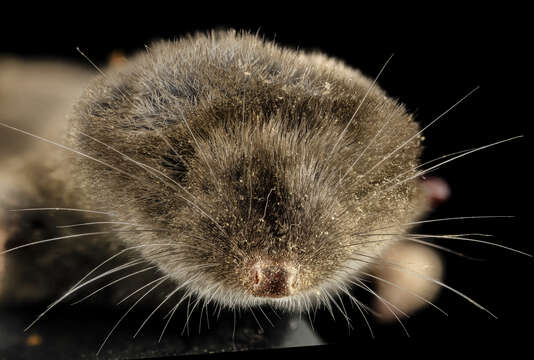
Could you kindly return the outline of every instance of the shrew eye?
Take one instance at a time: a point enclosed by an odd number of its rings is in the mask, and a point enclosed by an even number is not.
[[[173,153],[169,153],[169,154],[162,156],[162,165],[171,172],[171,177],[179,183],[183,183],[185,176],[187,175],[188,169],[184,162],[183,158]]]

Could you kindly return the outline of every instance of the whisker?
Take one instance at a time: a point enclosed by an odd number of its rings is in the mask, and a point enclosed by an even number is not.
[[[219,188],[219,191],[221,191],[219,182],[212,169],[209,163],[205,154],[202,150],[188,123],[184,114],[183,115],[183,110],[179,109],[182,119],[184,122],[189,132],[195,143],[197,148],[200,153],[214,180],[214,184]]]
[[[124,222],[107,222],[101,221],[99,222],[89,222],[66,225],[55,226],[57,227],[55,228],[71,228],[84,226],[97,225],[111,224],[115,225],[122,225],[141,226],[145,226],[147,225]]]
[[[281,316],[277,313],[276,309],[269,304],[269,307],[275,316],[280,320],[281,320]]]
[[[157,268],[157,266],[151,266],[140,270],[139,270],[119,278],[107,284],[92,292],[88,295],[83,298],[72,303],[71,304],[71,305],[75,305],[80,303],[91,297],[96,294],[105,289],[121,281],[136,275],[147,271],[153,269]]]
[[[364,233],[353,233],[354,236],[359,235],[366,235],[372,232],[391,228],[417,225],[421,224],[448,221],[464,220],[485,219],[511,218],[514,218],[514,216],[502,215],[492,215],[488,216],[463,216],[442,218],[425,220],[405,223],[401,224],[397,224],[389,225],[384,227],[376,228]]]
[[[260,307],[257,308],[260,310],[260,311],[264,316],[270,325],[274,328],[275,326],[271,320],[270,319],[260,306]]]
[[[148,121],[149,118],[143,117],[148,126],[152,128],[162,139],[171,150],[176,154],[178,154],[168,141],[168,140],[161,132],[161,131],[153,127],[153,124]],[[79,47],[76,47],[77,51],[100,73],[104,78],[109,79],[108,75],[97,66],[86,54],[81,51]],[[135,107],[135,104],[126,95],[120,87],[116,87],[116,88],[125,100]],[[150,54],[149,48],[146,48],[148,54]]]
[[[348,280],[349,282],[350,283],[356,286],[377,297],[380,301],[385,302],[387,302],[390,306],[394,308],[401,314],[406,317],[409,317],[409,315],[393,304],[385,299],[382,298],[377,295],[371,288],[366,285],[359,279],[355,278],[354,280]],[[361,301],[356,300],[354,296],[352,295],[346,290],[340,288],[341,290],[351,298],[351,297],[361,305],[363,305]],[[352,269],[348,267],[346,267],[350,270]],[[353,281],[357,281],[356,283]]]
[[[465,258],[469,260],[478,261],[483,261],[483,259],[469,256],[465,254],[451,249],[431,242],[414,238],[410,237],[402,237],[401,239],[434,248],[450,253],[457,256]]]
[[[7,128],[12,130],[35,138],[40,140],[54,145],[66,150],[87,158],[127,176],[141,182],[141,179],[125,171],[111,165],[103,161],[86,154],[79,151],[66,146],[45,138],[18,128],[0,122],[0,126]],[[215,223],[218,228],[225,234],[226,234],[223,228],[210,216],[201,209],[195,204],[181,195],[177,194],[179,196],[185,201],[189,203],[199,211],[205,216]],[[184,189],[179,185],[183,191],[188,192]],[[87,137],[89,135],[83,134]]]
[[[113,327],[108,334],[102,343],[98,350],[96,354],[98,356],[101,351],[110,337],[114,331],[120,324],[123,320],[140,301],[164,282],[168,276],[164,278],[163,278],[138,299],[122,316]]]
[[[321,289],[320,293],[320,297],[324,306],[326,306],[327,309],[329,313],[334,321],[336,320],[334,314],[332,307],[328,298],[327,290],[325,289]]]
[[[63,208],[53,207],[55,208],[49,207],[51,208],[31,208],[13,209],[9,209],[6,211],[15,212],[37,211],[64,211],[79,212],[90,213],[106,215],[111,217],[115,217],[117,215],[107,212],[99,211],[82,209],[70,208]]]
[[[259,328],[262,333],[264,332],[264,330],[256,316],[254,312],[253,311],[252,307],[249,305],[248,307]]]
[[[147,244],[134,246],[126,248],[120,251],[102,262],[95,267],[77,282],[71,289],[71,290],[77,286],[90,276],[93,273],[110,261],[128,251],[144,247],[149,247],[153,246],[157,247],[164,246],[176,246],[176,244],[166,243],[168,244]]]
[[[167,295],[163,301],[154,309],[144,321],[141,325],[136,332],[133,337],[134,338],[138,335],[144,326],[155,313],[175,294],[193,281],[195,281],[195,278],[192,278],[187,281],[183,282],[180,286],[177,287]],[[200,266],[207,267],[208,267],[215,264],[203,264]]]
[[[418,299],[424,302],[433,307],[448,317],[448,313],[443,310],[439,307],[430,301],[416,293],[397,284],[380,277],[371,274],[363,271],[359,272],[364,275],[385,283],[396,288],[406,292],[414,296]]]
[[[361,237],[386,236],[398,236],[403,239],[410,240],[425,238],[434,239],[444,239],[465,241],[484,244],[501,248],[529,257],[533,257],[533,255],[507,246],[500,244],[483,240],[464,237],[467,236],[484,236],[489,237],[493,235],[476,233],[466,234],[447,234],[443,235],[425,234],[397,233],[384,233],[380,234],[376,233],[370,233],[366,234],[359,234],[354,236]],[[376,240],[349,244],[348,246],[356,246],[362,244],[375,242],[395,240],[396,239],[382,239],[380,240]],[[465,256],[465,255],[446,248],[435,246],[439,248],[456,254],[456,255]],[[436,245],[428,242],[422,242],[428,245]]]
[[[170,278],[171,274],[167,274],[157,278],[157,279],[151,281],[146,284],[143,285],[122,299],[116,304],[117,306],[121,304],[131,297],[133,296],[147,287],[153,284],[158,281]]]
[[[42,240],[29,243],[14,247],[1,252],[0,251],[0,255],[3,255],[20,249],[35,245],[43,244],[45,243],[66,239],[73,238],[90,236],[97,235],[103,235],[111,233],[107,231],[104,232],[93,232],[81,234],[65,235],[67,236],[56,237]]]
[[[233,310],[233,326],[232,337],[232,341],[235,348],[235,340],[236,324],[236,312],[234,307]]]
[[[59,298],[52,303],[28,325],[24,330],[25,331],[29,330],[35,323],[45,315],[53,308],[62,301],[73,293],[85,286],[106,276],[129,267],[135,266],[145,261],[143,260],[134,260],[124,264],[116,267],[87,281],[84,283],[76,286],[72,288]]]
[[[187,308],[187,315],[185,324],[182,330],[181,334],[182,336],[187,328],[187,334],[189,337],[189,321],[193,313],[201,299],[201,297],[198,297],[198,298],[193,305],[192,309],[191,307],[190,309],[190,302],[191,298],[189,298]]]
[[[370,324],[365,314],[359,301],[354,303],[358,310],[362,316],[369,330],[372,339],[373,338],[374,340],[375,336],[374,333]]]
[[[361,253],[357,253],[356,255],[379,260],[381,265],[386,265],[391,267],[398,268],[401,270],[407,271],[421,278],[441,286],[442,287],[451,291],[463,298],[478,308],[484,311],[494,318],[496,319],[498,318],[494,314],[474,300],[463,293],[438,280],[406,267],[397,263],[393,263],[376,257]],[[356,258],[351,259],[358,261],[366,262],[366,261]],[[370,262],[376,265],[377,263]]]
[[[204,302],[206,303],[206,310],[205,312],[207,325],[207,329],[210,330],[209,313],[208,314],[209,310],[209,306],[210,302],[208,301]]]
[[[201,333],[202,325],[202,321],[204,310],[206,306],[206,301],[207,300],[203,299],[203,304],[202,304],[200,313],[199,318],[199,328],[198,326],[199,332],[198,330],[199,336]]]
[[[339,179],[337,187],[338,186],[339,186],[348,174],[354,167],[367,151],[370,147],[372,145],[373,145],[377,138],[393,118],[399,108],[396,108],[394,112],[393,110],[388,116],[384,124],[375,135],[364,149],[341,178]]]
[[[181,299],[171,310],[164,318],[165,320],[165,317],[169,317],[168,318],[165,324],[158,340],[158,343],[160,343],[169,324],[176,311],[181,303]]]
[[[396,241],[403,240],[411,242],[418,243],[423,245],[441,250],[455,255],[461,257],[476,261],[482,261],[482,259],[469,256],[462,253],[434,243],[407,236],[403,236],[403,234],[390,234],[396,236],[395,238],[382,239],[376,240],[371,240],[363,241],[355,243],[351,243],[341,247],[349,247],[358,246],[366,244],[378,243],[382,242],[391,241]],[[385,235],[384,233],[380,235]]]
[[[94,68],[102,75],[106,77],[107,75],[91,60],[85,53],[81,51],[80,47],[76,47],[77,52],[81,54],[92,66]]]
[[[335,144],[330,152],[329,156],[331,156],[334,151],[346,132],[348,128],[351,124],[362,105],[374,87],[378,79],[394,55],[395,54],[392,54],[383,65],[378,74],[368,88],[362,99],[359,103],[355,111],[347,124],[343,130]]]
[[[168,294],[160,303],[149,315],[143,322],[136,332],[133,336],[133,338],[136,338],[144,326],[154,314],[158,310],[175,294],[183,287],[179,286]]]
[[[436,162],[442,159],[448,158],[456,155],[465,153],[474,149],[475,148],[469,148],[471,149],[466,149],[440,156],[420,164],[409,169],[401,173],[396,175],[394,178],[390,179],[386,179],[386,182],[390,183],[404,175],[411,172],[415,170]]]
[[[400,185],[406,183],[406,182],[419,177],[425,175],[434,170],[444,165],[445,164],[450,162],[478,151],[486,149],[503,143],[518,139],[523,137],[523,135],[519,135],[514,137],[499,141],[486,145],[482,146],[453,157],[450,159],[441,162],[427,169],[425,169],[417,173],[386,188],[374,194],[380,194],[378,193],[386,192],[392,188]]]
[[[343,311],[342,312],[347,320],[347,322],[349,330],[353,328],[351,323],[350,322],[350,317],[349,317],[344,305],[343,301],[339,293],[336,293],[337,297],[341,305]]]
[[[406,328],[405,326],[398,316],[392,308],[392,307],[396,310],[400,312],[402,314],[407,317],[410,317],[406,313],[401,310],[396,306],[379,295],[361,281],[357,279],[356,278],[356,283],[352,281],[350,282],[357,286],[359,282],[359,287],[362,288],[366,290],[373,295],[377,297],[392,314],[396,319],[399,323],[408,337],[410,337],[409,333]]]
[[[178,182],[166,175],[162,172],[152,167],[142,163],[134,159],[105,143],[95,138],[80,131],[78,131],[81,135],[85,136],[98,143],[119,154],[145,170],[149,169],[153,171],[162,176],[173,184],[179,187],[182,191],[190,196],[194,199],[196,198],[180,184]],[[226,234],[223,228],[209,215],[196,204],[190,200],[179,194],[175,195],[179,197],[188,203],[209,219],[221,230],[223,234]],[[167,183],[166,182],[162,180],[163,183]]]
[[[79,130],[75,130],[81,135],[84,136],[116,153],[120,155],[127,160],[140,167],[146,171],[150,174],[154,175],[159,180],[165,183],[163,179],[155,175],[148,170],[150,170],[170,181],[173,184],[181,188],[181,185],[173,179],[169,177],[161,171],[134,159],[124,153],[109,145]],[[190,195],[186,190],[182,188],[184,191]]]
[[[12,130],[32,137],[40,140],[54,145],[62,149],[66,150],[84,157],[94,161],[109,168],[114,170],[133,179],[140,180],[140,179],[125,171],[115,167],[105,162],[84,153],[61,144],[45,138],[18,128],[0,122],[0,126],[7,128]]]
[[[460,236],[450,235],[440,235],[418,234],[407,234],[413,236],[420,238],[446,239],[466,241],[488,245],[497,247],[501,248],[530,257],[533,257],[533,255],[513,248],[496,243],[491,242],[478,239],[468,238]]]
[[[355,278],[356,282],[352,280],[348,280],[348,282],[370,293],[381,301],[394,316],[397,320],[405,332],[408,337],[410,336],[407,330],[402,322],[398,316],[392,309],[393,308],[397,310],[400,314],[406,317],[410,316],[407,314],[392,303],[377,294],[371,288],[366,285],[359,279]],[[360,310],[363,316],[364,314],[359,307],[363,307],[365,311],[370,313],[376,317],[380,317],[380,314],[368,306],[359,301],[347,291],[342,289],[349,297]],[[366,322],[369,328],[369,323]],[[374,336],[371,332],[371,334],[374,339]]]
[[[375,169],[400,150],[432,125],[456,107],[467,98],[480,88],[478,86],[472,90],[459,100],[453,105],[443,112],[428,124],[415,134],[379,161],[362,175],[359,177],[359,181],[364,178]]]
[[[0,255],[6,254],[17,250],[31,246],[36,245],[47,243],[60,240],[73,238],[90,236],[97,235],[104,235],[116,233],[127,232],[158,232],[160,231],[165,232],[165,230],[136,229],[134,230],[124,230],[112,231],[92,232],[80,234],[67,235],[65,236],[51,238],[33,242],[14,247],[6,250],[0,253]]]

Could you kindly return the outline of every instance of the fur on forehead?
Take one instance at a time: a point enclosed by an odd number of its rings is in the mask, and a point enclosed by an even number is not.
[[[241,121],[263,123],[274,117],[279,118],[288,129],[295,129],[300,135],[314,131],[326,135],[325,142],[337,139],[349,121],[352,122],[338,147],[341,154],[346,149],[349,156],[353,156],[354,138],[361,144],[378,132],[389,114],[396,113],[388,127],[395,128],[396,135],[410,134],[418,127],[400,106],[375,86],[351,120],[371,83],[357,71],[321,54],[309,54],[282,48],[251,34],[223,31],[192,36],[177,41],[156,43],[147,51],[136,56],[123,68],[96,79],[83,96],[75,112],[74,127],[128,154],[151,155],[145,150],[154,148],[149,144],[163,135],[172,139],[174,134],[189,137],[187,143],[169,144],[192,150],[190,132],[199,138],[208,137],[210,129],[223,127],[232,128]],[[375,143],[375,153],[385,153],[395,139]],[[90,140],[75,134],[74,138],[84,146],[94,146]],[[419,146],[407,146],[413,150]]]

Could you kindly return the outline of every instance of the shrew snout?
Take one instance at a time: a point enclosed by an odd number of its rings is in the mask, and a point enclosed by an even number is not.
[[[259,260],[252,268],[251,274],[252,290],[253,295],[259,297],[279,298],[291,295],[294,291],[296,287],[297,273],[296,269],[290,265],[278,263],[265,263]]]

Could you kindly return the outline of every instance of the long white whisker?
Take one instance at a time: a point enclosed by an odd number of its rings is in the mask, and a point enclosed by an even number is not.
[[[397,263],[393,263],[376,257],[361,253],[357,253],[357,255],[369,258],[374,259],[380,260],[382,265],[386,265],[397,268],[401,270],[407,271],[421,278],[434,283],[440,286],[453,292],[487,313],[494,318],[496,319],[498,318],[494,314],[474,300],[463,293],[453,288],[438,280],[416,271],[401,265]],[[365,261],[360,259],[354,258],[354,260],[365,262]]]
[[[431,242],[422,240],[418,238],[411,237],[404,234],[380,234],[385,235],[397,236],[393,238],[374,240],[368,240],[349,244],[344,246],[346,247],[359,246],[364,244],[368,244],[377,243],[388,241],[394,241],[403,240],[421,244],[430,247],[454,254],[454,255],[466,258],[472,260],[480,261],[482,259],[472,257],[446,247],[435,244]],[[374,236],[370,234],[369,236]]]
[[[171,310],[166,316],[167,317],[168,315],[168,318],[166,322],[158,340],[158,343],[160,343],[169,324],[174,314],[178,308],[180,304],[180,302],[178,302]]]
[[[187,315],[185,324],[182,330],[182,332],[181,334],[182,336],[187,328],[187,333],[189,336],[189,321],[191,317],[191,316],[202,298],[200,297],[198,297],[198,298],[193,305],[193,306],[190,310],[190,302],[191,298],[189,299],[187,309]]]
[[[384,227],[376,228],[364,233],[353,233],[354,236],[359,235],[366,235],[372,232],[391,228],[409,226],[418,225],[420,224],[431,223],[449,221],[464,220],[487,219],[510,218],[514,218],[514,216],[504,215],[492,215],[488,216],[463,216],[442,218],[425,220],[405,223],[389,225]]]
[[[50,207],[48,208],[31,208],[13,209],[9,209],[6,211],[13,212],[17,212],[38,211],[64,211],[79,212],[90,213],[106,215],[111,217],[115,217],[117,215],[107,212],[84,209],[68,208]]]
[[[370,334],[372,338],[375,338],[374,333],[370,324],[359,302],[355,302],[357,303],[354,303],[362,316],[369,330]]]
[[[122,174],[137,180],[141,180],[140,179],[125,171],[115,167],[105,162],[76,150],[61,144],[45,138],[31,133],[0,122],[0,126],[1,126],[29,136],[54,145],[62,149],[66,150],[84,157],[94,161],[116,171]]]
[[[143,260],[134,260],[122,265],[115,268],[97,276],[89,280],[84,283],[72,288],[59,298],[52,303],[40,314],[23,330],[26,331],[32,327],[36,322],[49,312],[49,311],[66,298],[83,287],[106,276],[129,267],[135,266],[143,262]]]
[[[409,315],[396,306],[390,302],[380,297],[370,288],[363,283],[360,279],[356,278],[353,279],[355,280],[348,280],[349,282],[350,283],[360,288],[380,299],[381,301],[386,302],[394,308],[401,314],[406,317],[409,317]],[[353,295],[350,294],[347,290],[340,288],[338,288],[342,291],[355,301],[359,303],[361,305],[363,305],[360,301],[356,300]],[[351,269],[350,267],[347,268]]]
[[[97,225],[113,224],[114,225],[121,225],[142,226],[147,226],[143,224],[138,224],[126,222],[115,222],[105,221],[101,221],[99,222],[89,222],[73,224],[56,226],[56,228],[71,228],[84,226]]]
[[[436,162],[442,159],[448,158],[459,154],[465,153],[474,149],[475,148],[469,148],[471,149],[466,149],[459,151],[440,156],[420,164],[409,169],[396,175],[394,178],[390,179],[386,179],[386,182],[390,183],[393,182],[404,175],[411,172],[428,165]]]
[[[164,231],[162,230],[138,229],[133,230],[125,230],[113,231],[93,232],[78,234],[69,235],[41,240],[25,244],[8,249],[0,253],[0,255],[6,254],[17,250],[31,246],[36,245],[47,243],[60,240],[73,238],[90,236],[97,235],[103,235],[116,233],[123,232],[151,232]]]
[[[359,234],[353,236],[362,237],[387,236],[397,236],[400,238],[412,241],[420,242],[427,245],[436,247],[443,250],[454,253],[461,256],[465,256],[465,255],[432,243],[416,240],[425,238],[434,239],[445,239],[466,241],[471,242],[484,244],[501,248],[524,255],[529,257],[533,257],[533,255],[507,246],[483,240],[464,237],[467,236],[493,236],[488,234],[480,234],[476,233],[468,234],[447,234],[443,235],[425,234],[397,233],[368,233],[366,234]],[[393,241],[396,239],[381,239],[377,240],[367,241],[350,244],[346,246],[355,246],[368,243],[386,241]]]
[[[415,134],[387,155],[381,160],[379,161],[362,175],[360,176],[360,180],[364,178],[375,169],[400,150],[418,136],[424,131],[444,116],[457,106],[473,93],[480,88],[478,86],[472,90],[453,105],[446,110]]]
[[[75,305],[80,303],[91,297],[96,294],[105,289],[121,281],[141,273],[157,268],[157,266],[151,266],[137,271],[121,277],[107,284],[92,292],[88,295],[83,298],[72,303],[71,304],[71,305]]]
[[[140,287],[136,290],[131,293],[119,301],[116,305],[120,305],[121,304],[131,297],[137,293],[141,291],[145,288],[149,286],[158,281],[169,278],[172,275],[170,274],[166,274],[168,275],[164,275],[156,279],[151,281],[148,283]]]
[[[382,132],[392,119],[394,114],[396,114],[397,109],[389,114],[384,124],[375,135],[364,149],[341,178],[340,178],[338,182],[338,186],[339,186],[347,175],[353,168],[367,151],[370,147],[370,146],[374,144],[377,138]]]
[[[165,278],[163,279],[162,279],[144,294],[129,308],[117,322],[110,331],[102,343],[98,350],[96,354],[98,356],[104,346],[114,331],[120,324],[123,320],[138,303],[145,297],[160,285],[167,279]]]
[[[162,306],[175,294],[183,288],[185,287],[193,281],[194,281],[194,277],[189,280],[184,282],[179,286],[169,293],[165,298],[150,314],[141,325],[134,335],[134,339],[139,333],[144,326],[154,314]],[[203,264],[199,266],[202,266],[206,264]],[[179,301],[178,306],[180,303]]]
[[[395,283],[382,278],[363,271],[360,271],[360,273],[367,276],[387,284],[401,290],[410,294],[422,301],[433,307],[448,317],[448,313],[443,310],[435,304],[416,293],[415,292],[400,286],[399,285]]]
[[[55,241],[72,238],[83,237],[97,235],[102,235],[111,233],[108,231],[104,231],[106,232],[93,232],[81,234],[65,235],[67,236],[56,237],[42,240],[29,243],[14,247],[6,250],[2,252],[0,252],[0,256],[20,249],[35,245],[42,244]]]
[[[445,239],[458,240],[471,242],[484,244],[501,248],[530,257],[533,257],[533,255],[513,248],[496,243],[491,242],[478,239],[468,238],[460,236],[452,235],[442,235],[420,234],[408,234],[408,235],[419,238]]]
[[[520,135],[514,137],[499,141],[486,145],[479,147],[456,156],[452,158],[439,163],[427,169],[420,171],[414,175],[413,175],[390,186],[385,189],[380,191],[381,192],[387,191],[394,187],[398,186],[406,182],[421,176],[425,175],[430,172],[445,164],[478,151],[491,147],[523,137],[524,136]]]
[[[262,333],[264,332],[264,330],[255,314],[253,311],[252,307],[249,305],[248,307],[251,313]]]
[[[394,55],[395,54],[392,54],[383,65],[378,74],[368,88],[364,96],[360,102],[352,116],[340,135],[338,139],[330,152],[329,156],[331,156],[334,151],[346,132],[348,128],[351,124],[362,105],[374,87],[378,79],[390,61]]]
[[[270,325],[274,328],[275,327],[273,323],[270,319],[260,306],[260,307],[257,308],[260,310],[260,311],[264,316],[267,320]]]
[[[114,255],[105,260],[99,264],[95,267],[77,282],[70,290],[71,290],[76,287],[86,279],[93,273],[110,261],[121,255],[126,252],[131,250],[140,248],[145,247],[149,247],[154,246],[158,247],[163,246],[176,246],[176,244],[166,243],[162,244],[147,244],[134,246],[123,249]]]
[[[133,338],[136,338],[144,326],[149,320],[153,315],[158,310],[175,294],[181,289],[181,287],[177,287],[177,288],[170,292],[162,301],[149,315],[143,322],[136,332],[133,336]]]
[[[402,314],[407,317],[409,317],[406,313],[401,310],[396,306],[379,295],[361,281],[359,279],[355,279],[357,283],[356,283],[351,281],[351,283],[352,283],[358,286],[357,284],[358,282],[360,285],[360,287],[366,290],[373,295],[376,296],[393,315],[399,323],[408,337],[410,337],[410,336],[405,326],[393,309],[393,308],[398,311]]]
[[[107,76],[92,60],[78,47],[76,47],[77,52],[81,54],[92,66],[94,68],[102,75],[106,77]]]
[[[96,142],[104,146],[117,153],[141,167],[148,171],[147,169],[149,169],[164,177],[166,179],[170,181],[177,186],[183,191],[194,199],[196,198],[180,184],[173,179],[166,175],[162,172],[152,167],[142,163],[134,159],[105,143],[91,136],[79,131],[80,134],[87,137]],[[198,211],[209,219],[221,230],[223,234],[226,234],[223,228],[208,214],[192,201],[179,194],[175,195],[179,197],[194,207]]]

